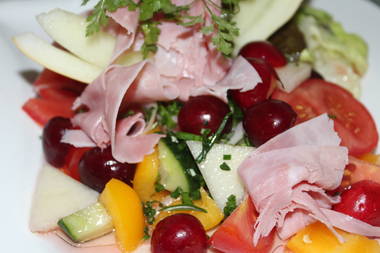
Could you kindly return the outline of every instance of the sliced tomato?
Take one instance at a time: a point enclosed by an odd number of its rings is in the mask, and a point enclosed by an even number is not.
[[[38,97],[30,99],[22,106],[23,110],[35,121],[42,126],[48,122],[52,118],[56,116],[68,117],[72,117],[73,113],[71,109],[74,100],[79,96],[86,86],[84,84],[68,78],[46,69],[45,68],[33,84],[36,88]]]
[[[345,189],[351,185],[357,182],[364,180],[371,180],[380,183],[380,166],[376,164],[360,159],[350,156],[349,158],[349,162],[346,166],[344,172],[341,184],[338,188],[334,190],[329,192],[332,196],[340,193]]]
[[[302,84],[290,93],[286,93],[277,89],[272,96],[272,98],[284,101],[290,104],[296,112],[298,116],[297,123],[303,122],[323,113],[328,113],[331,118],[334,119],[334,126],[342,140],[342,145],[348,147],[350,155],[359,156],[372,151],[377,146],[378,140],[378,134],[374,120],[366,108],[346,90],[336,85],[320,79],[309,79]]]
[[[80,181],[79,170],[79,163],[84,153],[91,149],[92,148],[72,148],[69,152],[66,159],[66,164],[63,169],[64,170],[68,172],[68,175],[77,180]]]
[[[44,90],[46,88],[52,88],[60,90],[64,90],[69,91],[73,93],[77,96],[80,95],[86,86],[86,85],[82,83],[56,73],[47,69],[44,69],[33,84],[37,88],[38,94],[40,90]]]
[[[254,246],[253,241],[254,225],[257,218],[257,213],[251,200],[247,197],[242,203],[218,228],[212,236],[210,240],[210,244],[212,248],[226,253],[268,253],[273,246],[274,238],[274,233],[272,232],[269,236],[260,239],[258,245]]]
[[[25,103],[22,108],[35,122],[42,126],[43,126],[52,118],[58,116],[69,118],[73,116],[73,112],[71,108],[73,100],[68,102],[69,101],[62,101],[54,100],[39,98],[32,98]]]
[[[58,89],[52,88],[45,88],[40,90],[39,89],[38,93],[41,98],[46,99],[61,101],[71,102],[75,100],[77,96],[72,92],[71,91]]]

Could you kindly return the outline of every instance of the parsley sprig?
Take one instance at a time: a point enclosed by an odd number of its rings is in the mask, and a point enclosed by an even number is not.
[[[212,24],[206,26],[202,15],[192,16],[188,14],[189,5],[178,6],[172,3],[171,0],[142,0],[136,3],[132,0],[99,0],[91,14],[87,18],[88,24],[86,32],[87,36],[92,35],[108,24],[108,19],[107,12],[113,12],[120,8],[127,7],[132,11],[138,9],[139,13],[140,28],[144,35],[144,43],[141,50],[145,58],[150,55],[148,54],[157,52],[157,42],[160,34],[159,23],[155,17],[160,14],[166,20],[171,20],[182,26],[188,27],[201,24],[201,31],[205,34],[209,34],[213,33],[212,42],[219,51],[226,56],[231,56],[234,46],[233,41],[235,37],[239,35],[239,31],[232,19],[233,15],[238,11],[238,4],[240,0],[222,0],[222,5],[218,6],[213,0],[193,0],[196,1],[202,1],[212,20]],[[86,5],[90,0],[82,0],[82,5]],[[215,9],[220,9],[221,16],[215,13]]]

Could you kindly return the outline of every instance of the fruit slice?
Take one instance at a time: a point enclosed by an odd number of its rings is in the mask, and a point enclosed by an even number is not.
[[[59,219],[73,213],[90,205],[97,201],[98,193],[61,172],[53,167],[47,165],[42,168],[37,180],[36,189],[33,198],[30,221],[30,228],[32,232],[46,232],[57,227],[57,223]]]
[[[116,232],[116,236],[120,249],[124,252],[132,251],[137,248],[144,235],[144,217],[141,202],[136,192],[131,187],[119,180],[115,179],[111,179],[106,185],[104,190],[101,194],[99,200],[105,207],[112,218]]]
[[[59,220],[58,224],[63,231],[71,238],[71,240],[78,243],[88,241],[94,239],[111,232],[113,229],[113,224],[111,219],[103,205],[98,202],[74,213]]]
[[[217,252],[250,253],[264,253],[273,252],[269,249],[273,248],[274,240],[274,232],[272,232],[266,237],[261,238],[256,246],[253,245],[253,235],[255,231],[255,224],[258,215],[252,202],[248,197],[241,204],[216,230],[210,239],[210,244],[211,248],[217,250]]]
[[[138,164],[136,170],[133,181],[133,188],[137,193],[143,202],[150,200],[152,196],[156,193],[155,188],[155,184],[157,180],[158,174],[159,163],[158,156],[158,152],[156,148],[152,154],[145,156],[143,161]]]
[[[37,20],[45,31],[52,39],[71,52],[80,58],[99,67],[105,67],[110,61],[115,45],[115,38],[111,35],[105,32],[101,31],[91,36],[86,36],[86,28],[87,24],[85,16],[78,15],[61,9],[53,9],[47,13],[43,13],[37,16]]]
[[[55,47],[31,33],[24,33],[13,38],[13,41],[19,50],[32,60],[53,71],[60,74],[78,81],[86,83],[90,83],[101,73],[102,69],[99,67],[82,60],[75,56],[65,51]]]
[[[177,213],[185,213],[190,214],[196,217],[201,223],[206,231],[211,229],[215,227],[222,221],[224,217],[223,213],[212,198],[210,198],[206,191],[201,187],[201,199],[193,201],[193,204],[198,207],[202,208],[207,211],[207,213],[198,211],[163,211],[159,213],[155,220],[155,225],[164,218]],[[181,204],[181,201],[176,201],[171,204],[172,206]]]
[[[224,144],[215,144],[208,153],[206,159],[198,165],[199,169],[201,172],[211,195],[221,210],[225,207],[227,200],[230,195],[235,195],[238,204],[243,199],[244,193],[244,189],[238,174],[237,169],[244,160],[254,149],[253,147],[235,146]],[[197,157],[200,153],[202,149],[202,143],[197,141],[188,141],[187,144],[194,157]],[[224,163],[227,164],[230,170],[224,170],[219,167]],[[229,161],[224,159],[230,157]]]
[[[265,40],[274,32],[287,22],[294,14],[302,2],[302,0],[284,0],[280,1],[274,0],[248,0],[239,2],[240,10],[235,16],[234,19],[239,30],[239,35],[235,40],[235,54],[237,54],[242,47],[249,42],[261,40]]]
[[[380,247],[379,243],[375,240],[368,239],[368,238],[363,236],[352,234],[339,230],[337,231],[345,238],[346,242],[341,244],[330,230],[326,226],[321,223],[317,222],[310,225],[300,231],[288,241],[287,246],[293,253],[317,253],[326,252],[343,253],[362,252],[366,252],[371,253],[380,252]]]
[[[67,118],[71,118],[74,114],[71,109],[72,103],[75,100],[69,101],[58,101],[50,99],[36,98],[30,98],[22,107],[22,109],[37,123],[43,127],[48,121],[54,117],[59,116]]]

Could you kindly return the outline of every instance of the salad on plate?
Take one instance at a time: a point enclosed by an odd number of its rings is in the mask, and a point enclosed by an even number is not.
[[[368,46],[360,36],[350,33],[326,11],[314,8],[300,0],[249,0],[245,1],[229,0],[216,1],[158,0],[127,1],[101,0],[91,9],[83,13],[74,13],[58,8],[37,16],[37,21],[54,42],[48,42],[31,33],[18,34],[12,39],[18,50],[45,68],[33,84],[37,96],[26,101],[22,108],[43,130],[41,141],[46,162],[39,174],[33,199],[30,221],[31,232],[54,234],[74,247],[93,250],[114,246],[122,252],[294,252],[380,252],[380,200],[380,157],[374,153],[378,142],[378,133],[372,116],[360,101],[361,81],[368,67]]]

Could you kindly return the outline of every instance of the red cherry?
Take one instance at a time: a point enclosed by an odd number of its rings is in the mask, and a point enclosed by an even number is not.
[[[219,127],[227,113],[230,111],[228,105],[218,98],[211,96],[203,96],[191,97],[184,105],[181,109],[178,116],[178,124],[181,130],[182,131],[191,133],[200,135],[202,129],[210,129],[211,133],[215,133]],[[230,131],[231,127],[231,122],[230,120],[222,132],[226,133]]]
[[[42,143],[44,155],[48,163],[57,168],[60,168],[64,166],[66,161],[66,157],[69,151],[72,146],[68,144],[60,142],[65,131],[72,128],[72,124],[68,118],[59,117],[55,117],[48,121],[43,130],[42,137]]]
[[[374,226],[380,226],[380,184],[376,182],[369,180],[364,180],[353,184],[344,191],[341,195],[341,202],[333,206],[334,210],[348,215],[368,223]]]
[[[265,41],[255,41],[257,42],[252,42],[246,45],[241,49],[239,54],[246,58],[260,58],[266,61],[273,67],[280,67],[286,65],[287,62],[286,59],[279,50],[270,43]]]
[[[282,101],[270,99],[256,105],[247,110],[244,116],[243,122],[243,126],[246,132],[251,143],[255,146],[259,146],[275,136],[283,132],[288,129],[294,125],[296,121],[297,115],[294,111],[290,105]]]
[[[229,93],[240,108],[244,109],[244,110],[249,108],[256,104],[265,100],[270,97],[276,87],[277,83],[277,78],[275,73],[272,67],[268,63],[261,59],[257,58],[247,58],[251,65],[255,68],[263,82],[258,83],[254,89],[245,92],[241,92],[238,90],[230,90]]]
[[[159,222],[155,228],[152,235],[151,246],[153,253],[206,253],[208,245],[208,239],[205,231],[198,219],[191,215],[182,213],[169,216]]]
[[[121,163],[114,159],[111,153],[111,148],[102,149],[98,148],[94,148],[84,153],[79,163],[79,176],[82,183],[99,192],[103,191],[105,184],[112,178],[116,178],[132,186],[132,180],[134,176],[135,170],[135,164]]]

